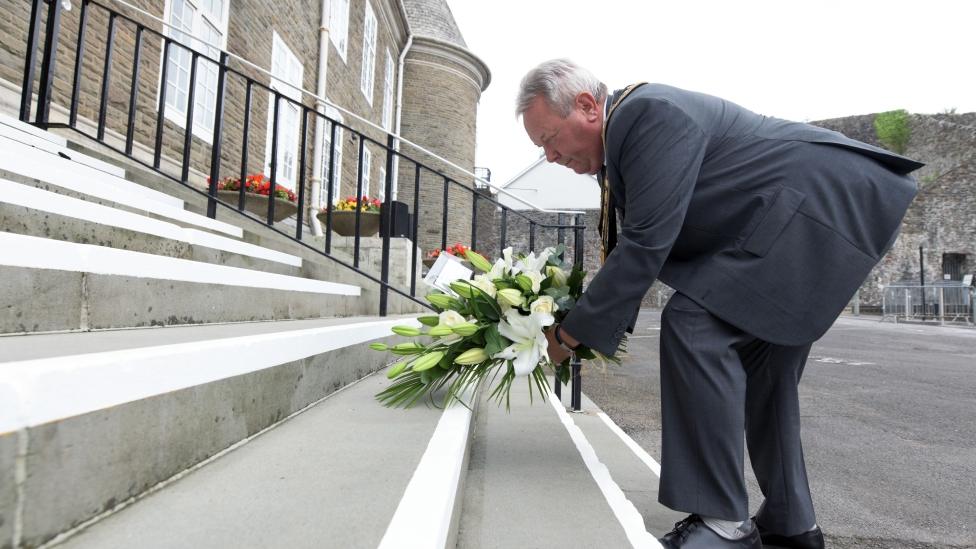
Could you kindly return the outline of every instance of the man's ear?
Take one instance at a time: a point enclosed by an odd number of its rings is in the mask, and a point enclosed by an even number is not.
[[[585,91],[580,93],[576,96],[575,105],[576,109],[580,111],[588,122],[592,122],[599,119],[599,106],[597,100],[591,93]]]

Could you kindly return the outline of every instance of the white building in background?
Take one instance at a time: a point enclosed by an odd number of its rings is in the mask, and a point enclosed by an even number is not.
[[[570,210],[598,209],[600,205],[600,196],[599,185],[595,176],[578,174],[566,167],[546,161],[545,157],[541,157],[500,187],[542,209]],[[531,209],[527,205],[504,193],[494,191],[496,200],[503,205],[515,210]]]

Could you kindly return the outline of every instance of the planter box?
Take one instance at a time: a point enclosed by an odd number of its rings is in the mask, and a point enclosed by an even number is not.
[[[334,210],[329,212],[318,212],[317,217],[324,228],[327,224],[327,218],[331,216],[331,229],[338,234],[342,236],[355,236],[356,211]],[[360,212],[360,229],[359,233],[361,237],[369,237],[377,234],[380,226],[380,214],[377,212]]]
[[[263,219],[267,219],[268,207],[267,196],[254,193],[245,193],[245,202],[244,209],[257,215]],[[297,205],[287,200],[275,198],[274,222],[279,222],[297,213]],[[217,197],[224,202],[236,207],[239,199],[239,191],[234,191],[220,190]]]

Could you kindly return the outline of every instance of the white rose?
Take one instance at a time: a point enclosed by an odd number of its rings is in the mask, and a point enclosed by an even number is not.
[[[554,313],[558,308],[551,296],[541,296],[533,301],[530,308],[530,313],[543,313],[550,314]]]

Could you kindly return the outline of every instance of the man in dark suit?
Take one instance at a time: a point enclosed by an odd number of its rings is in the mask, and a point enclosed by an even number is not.
[[[760,541],[787,547],[823,547],[823,536],[816,523],[801,446],[797,387],[811,344],[825,333],[871,270],[891,246],[918,185],[908,174],[923,164],[821,128],[759,115],[722,99],[658,84],[636,85],[612,94],[591,73],[567,60],[553,60],[531,70],[522,81],[517,108],[532,143],[543,148],[548,159],[580,172],[602,176],[604,263],[565,322],[550,331],[549,358],[560,362],[579,343],[608,355],[614,353],[625,331],[632,331],[642,297],[656,278],[677,290],[663,312],[661,337],[662,463],[659,502],[692,514],[661,540],[666,547],[760,547]],[[743,472],[743,430],[756,477],[765,498],[752,526]]]

